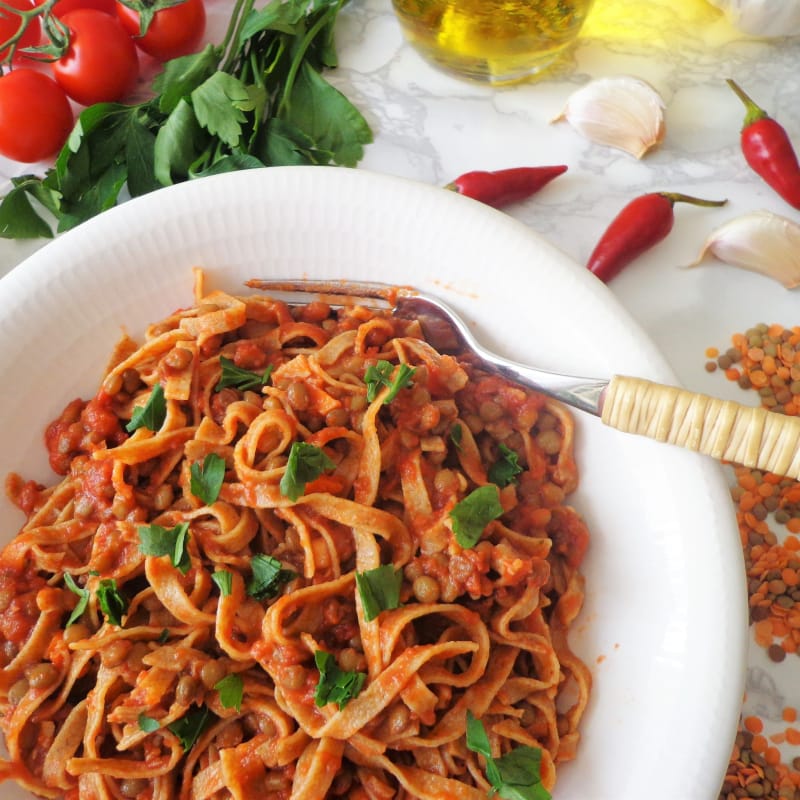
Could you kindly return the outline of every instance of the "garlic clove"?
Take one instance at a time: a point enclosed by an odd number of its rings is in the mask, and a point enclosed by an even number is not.
[[[790,289],[800,285],[800,225],[787,218],[765,211],[757,211],[737,217],[713,231],[706,241],[702,250],[695,262],[688,266],[695,266],[701,263],[708,254],[713,255],[716,259],[737,267],[764,275],[775,280]]]
[[[589,140],[625,151],[637,158],[641,158],[651,149],[663,141],[665,134],[664,102],[659,93],[647,82],[631,76],[623,75],[593,80],[570,96],[564,109],[552,122],[564,119]]]
[[[751,35],[768,38],[781,38],[800,34],[800,2],[796,0],[784,0],[778,3],[767,0],[710,0],[711,4],[724,12],[731,24],[740,30]]]

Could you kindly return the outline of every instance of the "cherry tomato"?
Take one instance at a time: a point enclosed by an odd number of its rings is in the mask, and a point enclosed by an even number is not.
[[[203,0],[185,0],[177,5],[162,9],[156,12],[144,36],[139,37],[140,23],[140,16],[138,12],[116,0],[117,13],[123,25],[140,49],[159,60],[164,61],[191,53],[196,51],[202,39],[206,25],[206,14]]]
[[[92,8],[103,12],[113,16],[116,12],[115,7],[115,0],[57,0],[52,9],[52,14],[60,19],[66,14],[79,8]]]
[[[31,163],[46,159],[54,155],[63,145],[72,129],[73,116],[71,107],[65,93],[57,83],[47,75],[34,69],[19,67],[0,78],[0,154],[16,161]]]
[[[17,50],[15,54],[15,60],[25,56],[20,53],[21,48],[36,46],[40,43],[41,35],[41,25],[39,17],[35,17],[29,23],[17,44]],[[21,17],[4,9],[0,9],[0,44],[8,41],[18,30],[22,21]],[[25,11],[35,8],[38,0],[5,0],[7,5]],[[0,51],[0,61],[8,56],[8,47]]]
[[[70,41],[67,51],[57,60],[52,63],[53,73],[57,81],[71,98],[83,105],[121,100],[133,90],[138,77],[138,57],[133,42],[116,18],[95,9],[76,9],[64,15],[62,21],[70,30]]]

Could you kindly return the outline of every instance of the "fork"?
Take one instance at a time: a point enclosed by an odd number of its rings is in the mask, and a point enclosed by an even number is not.
[[[334,307],[357,305],[390,312],[396,317],[419,320],[425,339],[438,351],[452,354],[473,353],[484,368],[597,417],[606,425],[627,433],[636,434],[708,455],[722,461],[740,464],[796,479],[800,478],[800,418],[767,411],[760,407],[752,407],[636,377],[615,375],[609,379],[592,379],[542,370],[498,356],[477,341],[462,318],[441,299],[412,288],[392,286],[376,282],[252,279],[246,284],[290,304],[308,303],[312,299],[321,300]]]

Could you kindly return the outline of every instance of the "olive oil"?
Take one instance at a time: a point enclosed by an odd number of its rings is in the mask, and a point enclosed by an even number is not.
[[[592,0],[393,0],[394,9],[407,38],[422,55],[442,67],[474,79],[496,83],[514,82],[535,74],[548,66],[576,39],[592,4]]]

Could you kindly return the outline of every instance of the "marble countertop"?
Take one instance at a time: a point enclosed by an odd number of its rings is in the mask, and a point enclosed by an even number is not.
[[[441,186],[468,170],[544,164],[567,164],[570,170],[531,199],[506,211],[583,264],[608,223],[631,198],[649,191],[672,191],[729,201],[722,209],[676,205],[674,230],[666,240],[641,257],[608,286],[664,354],[685,387],[753,404],[758,401],[719,374],[705,371],[706,347],[728,348],[732,334],[760,323],[800,324],[797,295],[770,279],[715,262],[689,270],[709,233],[720,224],[749,211],[767,209],[800,222],[800,213],[786,204],[747,167],[738,144],[744,108],[723,80],[732,77],[785,127],[800,148],[800,39],[760,40],[737,32],[717,9],[702,0],[598,0],[576,46],[559,64],[535,82],[496,89],[451,77],[426,63],[403,39],[388,0],[351,0],[336,25],[340,67],[328,77],[363,111],[376,136],[359,167]],[[660,147],[639,160],[623,152],[589,142],[565,122],[551,123],[571,93],[592,79],[626,73],[648,81],[662,94],[666,107],[666,136]],[[780,712],[785,706],[800,707],[797,655],[776,663],[752,640],[744,714],[758,714],[766,723],[765,733],[786,728]],[[0,276],[43,243],[0,241]],[[800,754],[800,748],[783,744],[779,750],[786,765]],[[0,178],[20,172],[19,166],[0,161]]]

